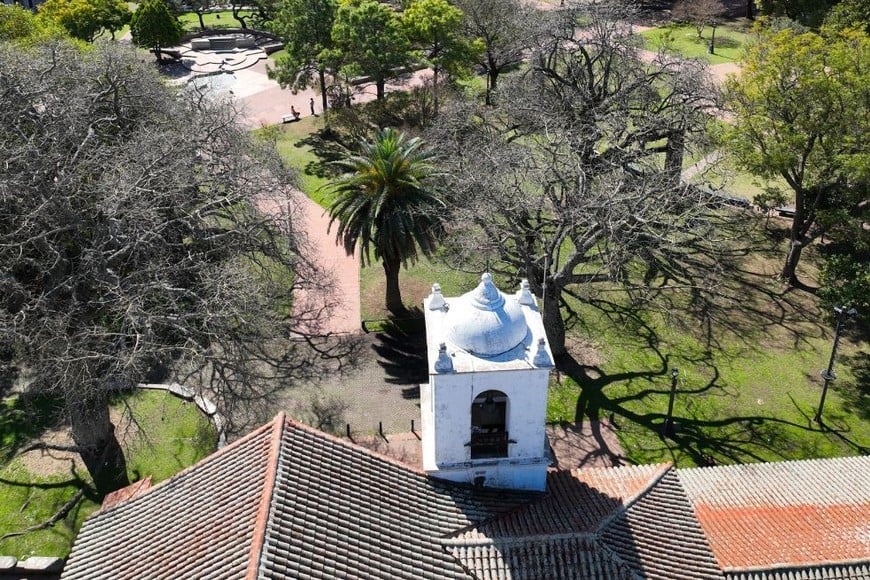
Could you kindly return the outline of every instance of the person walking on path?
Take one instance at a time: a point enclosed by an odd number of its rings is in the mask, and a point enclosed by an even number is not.
[[[309,102],[311,115],[316,117],[314,99],[315,98],[311,97]]]

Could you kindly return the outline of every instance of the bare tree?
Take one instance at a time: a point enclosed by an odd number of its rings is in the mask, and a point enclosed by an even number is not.
[[[626,288],[704,286],[713,280],[691,281],[682,274],[696,257],[691,246],[713,239],[706,217],[711,199],[699,190],[679,184],[683,148],[690,146],[703,129],[712,91],[697,64],[677,61],[663,55],[650,62],[641,62],[630,29],[611,13],[602,13],[593,5],[580,14],[572,10],[554,18],[550,37],[537,47],[527,72],[510,78],[499,92],[497,103],[505,104],[494,110],[465,103],[446,113],[429,138],[449,161],[447,190],[452,208],[447,239],[454,241],[453,251],[469,269],[489,268],[510,277],[528,277],[534,293],[543,298],[543,318],[552,350],[557,356],[565,352],[565,327],[561,312],[564,294],[577,285],[599,282],[620,283]],[[575,31],[574,22],[587,23]]]
[[[492,92],[496,90],[498,78],[503,72],[519,65],[530,48],[537,29],[535,25],[539,20],[535,9],[520,0],[458,0],[454,3],[464,12],[463,30],[470,39],[481,39],[484,47],[480,64],[487,76],[486,102],[490,105]]]
[[[169,89],[134,52],[105,44],[83,53],[59,43],[25,52],[0,46],[1,146],[4,156],[0,169],[0,287],[5,303],[0,311],[0,324],[17,357],[35,377],[29,389],[56,394],[65,405],[75,445],[99,489],[105,492],[125,484],[124,458],[110,423],[108,405],[111,392],[143,382],[173,381],[187,385],[214,402],[232,430],[246,426],[269,396],[310,374],[325,354],[319,346],[318,323],[332,305],[325,282],[310,261],[287,197],[288,176],[268,147],[253,142],[236,121],[236,113],[229,105],[192,90]],[[304,304],[296,297],[300,288],[312,299]],[[268,204],[273,213],[259,211]]]
[[[671,13],[672,17],[678,21],[683,21],[691,23],[695,27],[699,40],[702,36],[703,30],[706,26],[712,26],[715,28],[718,24],[718,19],[722,17],[726,12],[726,8],[721,0],[679,0],[674,6]]]

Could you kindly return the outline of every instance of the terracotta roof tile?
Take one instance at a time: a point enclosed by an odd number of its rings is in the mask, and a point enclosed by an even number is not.
[[[438,539],[454,530],[472,525],[532,499],[539,495],[450,484],[431,479],[402,465],[355,446],[300,425],[292,424],[283,433],[276,483],[264,548],[259,565],[259,578],[329,578],[342,577],[365,578],[468,578],[467,572],[441,548]]]
[[[86,520],[77,538],[62,577],[69,580],[82,579],[88,580],[138,578],[243,578],[250,555],[251,539],[261,498],[268,460],[272,424],[270,423],[212,455],[176,476],[153,487],[147,493],[98,513]]]
[[[722,579],[722,567],[730,580],[870,579],[868,500],[870,493],[870,457],[681,470],[665,465],[551,472],[546,494],[477,488],[431,479],[421,472],[347,442],[277,416],[276,420],[152,489],[88,518],[79,534],[63,576],[68,579],[183,578],[236,578],[505,579]]]
[[[857,563],[870,564],[870,457],[843,458],[728,466],[680,470],[679,476],[696,509],[697,515],[721,568],[730,572],[828,566],[840,563],[847,566]]]
[[[509,578],[514,579],[549,578],[582,579],[586,580],[618,578],[680,578],[713,579],[723,578],[700,527],[694,517],[693,509],[670,465],[647,466],[551,472],[548,479],[548,493],[544,498],[476,527],[457,534],[444,541],[445,547],[479,578]]]

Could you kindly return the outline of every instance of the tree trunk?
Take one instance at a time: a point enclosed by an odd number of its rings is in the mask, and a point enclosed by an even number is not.
[[[439,107],[438,92],[438,85],[439,67],[433,67],[433,103],[434,115],[437,116]]]
[[[385,95],[385,78],[378,78],[376,81],[376,100],[382,100]]]
[[[322,107],[322,111],[324,116],[328,108],[328,96],[326,90],[325,70],[321,67],[318,71],[321,94]]]
[[[665,172],[672,185],[676,186],[679,185],[682,169],[685,145],[685,128],[680,128],[673,131],[671,131],[667,139],[665,158]]]
[[[795,286],[799,285],[796,273],[797,268],[804,245],[802,241],[798,239],[793,239],[790,246],[783,269],[780,277],[787,282],[791,286]]]
[[[543,301],[543,311],[542,315],[544,327],[550,347],[554,357],[558,358],[566,353],[565,341],[566,331],[560,308],[561,298],[561,289],[557,288],[553,288],[549,283]]]
[[[203,14],[202,12],[197,12],[197,14],[199,21],[201,30],[205,31],[206,27],[204,23]]]
[[[399,283],[399,273],[401,266],[401,261],[398,259],[391,259],[385,258],[383,261],[383,266],[385,273],[386,282],[385,305],[386,309],[393,314],[403,313],[405,309],[402,301]]]
[[[747,0],[746,9],[746,17],[749,19],[754,19],[753,7],[754,5],[754,0]]]
[[[486,105],[492,105],[491,93],[496,90],[497,85],[498,71],[497,67],[496,67],[490,58],[488,65],[488,85],[486,93]]]
[[[114,426],[110,421],[108,399],[105,391],[87,396],[79,391],[72,390],[66,394],[66,406],[69,416],[73,440],[80,449],[80,456],[92,478],[98,493],[104,494],[129,485],[124,454],[116,437]]]

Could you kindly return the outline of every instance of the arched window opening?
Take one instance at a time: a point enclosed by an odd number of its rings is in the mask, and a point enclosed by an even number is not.
[[[482,393],[475,398],[471,407],[471,439],[470,443],[472,459],[507,457],[508,453],[507,406],[508,398],[504,393],[494,390],[489,390]]]

